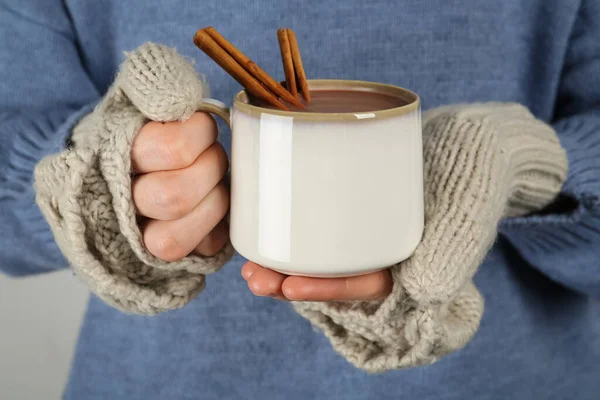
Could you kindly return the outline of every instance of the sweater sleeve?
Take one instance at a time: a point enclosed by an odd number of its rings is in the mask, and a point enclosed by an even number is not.
[[[500,227],[500,231],[529,263],[552,279],[570,288],[595,297],[600,297],[600,40],[600,1],[584,1],[574,26],[559,88],[556,106],[556,119],[553,125],[563,146],[566,150],[569,163],[569,173],[558,200],[553,206],[539,214],[505,220]]]
[[[55,243],[49,227],[35,203],[35,194],[32,186],[34,166],[45,156],[57,152],[64,148],[73,127],[81,118],[92,110],[99,97],[98,93],[82,66],[75,38],[68,15],[60,0],[34,0],[25,2],[0,2],[0,105],[0,270],[12,275],[25,275],[66,267],[67,263]]]

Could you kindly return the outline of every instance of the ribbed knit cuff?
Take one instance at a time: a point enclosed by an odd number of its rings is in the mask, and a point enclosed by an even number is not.
[[[49,226],[36,204],[34,200],[35,196],[32,186],[34,169],[39,160],[47,155],[60,151],[65,148],[74,127],[83,117],[92,111],[96,102],[85,105],[77,110],[58,110],[52,113],[44,114],[29,113],[12,115],[2,119],[0,126],[0,137],[9,139],[9,149],[5,149],[4,173],[0,180],[0,196],[22,199],[11,211],[10,218],[14,220],[16,225],[22,224],[32,229],[33,234],[27,238],[27,243],[15,243],[14,246],[28,248],[42,246],[49,250],[43,253],[57,256],[52,259],[45,260],[48,270],[52,270],[60,266],[68,266],[56,244]],[[3,271],[13,276],[22,276],[41,272],[38,270],[29,270],[22,266],[13,269],[11,265],[2,265]]]
[[[504,235],[526,260],[540,269],[550,277],[575,289],[600,296],[600,268],[594,266],[591,271],[587,266],[592,264],[597,265],[598,249],[600,245],[600,116],[584,115],[565,119],[554,125],[562,145],[566,149],[569,167],[567,178],[563,186],[561,195],[573,199],[574,207],[561,209],[559,202],[553,208],[552,213],[543,212],[521,217],[506,219],[500,225],[500,232]]]
[[[554,201],[559,193],[567,175],[568,164],[565,150],[561,145],[553,128],[541,121],[536,119],[524,106],[514,106],[521,111],[516,110],[514,114],[507,117],[505,121],[498,124],[498,131],[503,141],[504,149],[508,153],[513,171],[509,184],[509,194],[504,215],[508,217],[527,215],[538,211]]]
[[[472,121],[481,125],[483,129],[496,135],[499,148],[499,156],[504,155],[508,156],[507,165],[509,174],[507,206],[505,212],[505,216],[518,216],[537,211],[553,201],[559,192],[567,174],[567,161],[565,153],[552,127],[535,118],[527,108],[519,104],[490,102],[467,105],[452,105],[436,109],[426,115],[426,119],[446,113],[450,113],[460,121]]]
[[[60,151],[66,148],[73,129],[83,117],[92,112],[97,102],[86,105],[77,110],[43,114],[19,114],[3,123],[2,127],[11,131],[1,133],[2,137],[14,137],[8,156],[9,161],[4,178],[11,189],[16,190],[30,188],[33,180],[33,172],[37,163],[46,156]]]

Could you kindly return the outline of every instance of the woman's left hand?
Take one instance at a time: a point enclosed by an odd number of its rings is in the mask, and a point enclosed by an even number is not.
[[[393,283],[391,275],[388,269],[360,276],[344,278],[314,278],[285,275],[258,265],[252,262],[247,262],[242,269],[242,276],[246,281],[250,290],[256,295],[273,297],[281,300],[302,301],[368,301],[384,299],[391,292]]]

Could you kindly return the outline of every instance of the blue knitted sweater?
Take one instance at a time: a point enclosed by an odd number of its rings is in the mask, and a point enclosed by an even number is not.
[[[143,2],[108,0],[1,0],[0,5],[0,268],[8,274],[25,275],[67,267],[33,198],[32,169],[43,156],[63,149],[74,125],[93,108],[109,86],[125,52],[149,40],[168,45],[196,61],[196,68],[208,76],[213,96],[228,102],[239,86],[193,45],[192,38],[197,28],[213,25],[275,77],[283,78],[275,32],[281,26],[293,27],[302,43],[306,71],[313,78],[335,77],[379,81],[407,87],[421,94],[424,109],[456,102],[507,101],[523,103],[539,118],[552,124],[568,154],[569,174],[558,202],[540,214],[502,221],[499,239],[474,279],[487,302],[480,330],[468,347],[430,366],[371,376],[354,368],[332,350],[326,339],[284,303],[251,295],[238,273],[244,259],[237,255],[222,271],[208,278],[207,289],[185,308],[154,317],[124,315],[93,297],[88,306],[65,398],[74,399],[418,399],[597,399],[600,392],[600,165],[600,0],[391,0],[328,2],[314,0],[246,1],[147,0]],[[230,133],[222,125],[221,139],[228,148]]]

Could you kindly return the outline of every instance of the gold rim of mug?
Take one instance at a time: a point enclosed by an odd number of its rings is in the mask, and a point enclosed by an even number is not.
[[[352,121],[377,119],[401,116],[418,110],[420,106],[420,99],[417,94],[407,89],[392,85],[366,81],[352,80],[319,79],[321,80],[308,80],[309,88],[315,90],[352,90],[387,94],[404,100],[407,104],[398,107],[376,111],[369,111],[353,113],[317,113],[286,111],[261,107],[249,104],[247,93],[243,90],[237,93],[234,99],[234,110],[243,112],[247,114],[255,116],[263,114],[270,114],[314,121]]]

